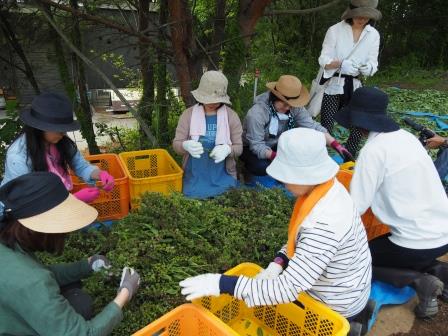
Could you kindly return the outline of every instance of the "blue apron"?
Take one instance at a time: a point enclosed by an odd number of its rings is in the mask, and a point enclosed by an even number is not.
[[[231,187],[237,187],[237,180],[232,176],[227,173],[225,166],[225,160],[219,163],[215,163],[213,159],[209,157],[210,152],[214,149],[217,129],[217,115],[206,116],[206,132],[204,136],[200,136],[198,141],[203,144],[204,152],[199,159],[189,156],[185,169],[183,179],[183,192],[185,196],[199,199],[212,197],[221,194]]]

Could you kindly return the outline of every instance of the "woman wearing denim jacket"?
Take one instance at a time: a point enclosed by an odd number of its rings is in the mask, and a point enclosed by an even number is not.
[[[30,108],[24,109],[20,114],[20,118],[24,125],[22,132],[10,146],[7,152],[5,163],[5,172],[1,185],[21,175],[35,171],[49,171],[59,176],[67,189],[72,190],[73,186],[68,169],[72,169],[76,175],[87,183],[92,184],[98,179],[102,182],[104,191],[111,191],[114,185],[114,179],[107,171],[102,171],[96,166],[91,164],[84,159],[78,150],[75,143],[64,133],[79,129],[79,123],[73,119],[72,103],[64,96],[54,93],[44,93],[34,98]],[[91,202],[99,196],[99,189],[95,187],[87,187],[74,194],[77,198],[85,202]]]

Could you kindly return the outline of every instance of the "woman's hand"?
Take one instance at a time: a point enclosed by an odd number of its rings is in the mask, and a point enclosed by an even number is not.
[[[328,70],[332,69],[336,69],[340,68],[340,67],[342,63],[342,62],[338,60],[334,60],[328,64],[326,64],[324,68]]]

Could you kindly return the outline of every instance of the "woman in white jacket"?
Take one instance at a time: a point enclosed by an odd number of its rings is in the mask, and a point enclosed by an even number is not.
[[[348,104],[354,91],[361,86],[360,76],[372,76],[378,70],[378,55],[380,39],[379,32],[371,25],[381,18],[381,12],[377,10],[378,0],[351,0],[349,7],[342,15],[342,21],[330,27],[326,34],[319,59],[319,64],[324,69],[320,84],[326,83],[321,110],[321,123],[331,134],[334,123],[334,115],[339,109]],[[356,128],[351,127],[349,138],[345,146],[355,157],[362,135]]]

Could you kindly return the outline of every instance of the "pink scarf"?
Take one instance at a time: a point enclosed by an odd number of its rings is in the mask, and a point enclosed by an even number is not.
[[[59,165],[60,159],[60,154],[54,144],[50,144],[49,146],[49,150],[46,154],[46,160],[48,168],[48,171],[53,173],[57,175],[61,180],[68,191],[73,190],[73,186],[71,178],[69,174]]]
[[[215,142],[215,145],[219,145],[224,144],[232,145],[230,137],[230,132],[228,118],[228,113],[226,105],[222,105],[217,111],[217,130]],[[205,111],[202,105],[197,104],[193,106],[192,116],[190,122],[190,135],[191,139],[198,141],[199,137],[205,135],[206,129]]]

